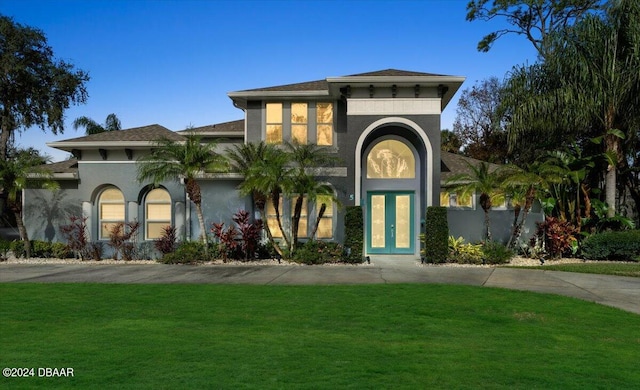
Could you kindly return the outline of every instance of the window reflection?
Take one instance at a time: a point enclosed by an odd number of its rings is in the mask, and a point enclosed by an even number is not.
[[[333,144],[333,103],[317,103],[316,106],[317,134],[317,145],[327,146]]]
[[[282,103],[266,103],[266,143],[282,143],[282,121],[283,117],[282,112]]]

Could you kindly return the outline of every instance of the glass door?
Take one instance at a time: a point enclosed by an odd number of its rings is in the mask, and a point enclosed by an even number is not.
[[[382,192],[374,191],[368,193],[367,202],[367,252],[374,254],[410,254],[414,253],[414,192]]]

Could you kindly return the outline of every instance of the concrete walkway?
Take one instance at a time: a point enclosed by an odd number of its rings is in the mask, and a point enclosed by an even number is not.
[[[159,284],[168,283],[293,285],[316,284],[436,283],[494,287],[564,295],[598,303],[640,314],[640,278],[611,276],[513,268],[471,267],[447,267],[423,265],[415,260],[373,259],[371,264],[358,266],[304,266],[290,265],[274,266],[228,265],[199,266],[152,264],[145,265],[125,264],[112,265],[100,264],[0,264],[0,282],[73,283],[140,283]]]

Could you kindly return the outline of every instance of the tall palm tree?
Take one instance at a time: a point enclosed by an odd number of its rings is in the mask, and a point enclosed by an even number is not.
[[[178,142],[163,138],[155,141],[150,153],[138,159],[138,181],[152,180],[154,185],[158,185],[161,181],[184,179],[185,189],[190,200],[194,203],[201,232],[201,239],[206,247],[208,243],[204,216],[202,210],[202,201],[201,188],[198,182],[198,176],[206,172],[224,172],[228,170],[228,164],[226,158],[215,151],[217,144],[213,142],[202,143],[199,136],[192,134],[186,134],[184,142]]]
[[[598,135],[603,141],[607,164],[604,172],[606,201],[609,206],[608,217],[614,217],[616,209],[616,180],[618,167],[623,158],[623,139],[632,136],[640,121],[640,38],[640,3],[636,0],[618,0],[610,3],[603,15],[589,15],[574,25],[550,36],[549,43],[550,50],[543,63],[528,67],[517,68],[510,80],[506,101],[511,108],[511,142],[521,139],[533,128],[550,130],[556,135],[561,134],[566,143],[566,135],[588,138]]]
[[[496,170],[491,170],[489,163],[483,162],[475,165],[465,161],[468,167],[470,172],[466,173],[462,173],[454,175],[447,180],[446,184],[453,184],[453,190],[467,196],[479,193],[480,195],[479,201],[485,215],[485,236],[488,241],[492,239],[490,227],[490,218],[489,213],[492,207],[493,200],[498,197],[502,197],[504,192],[502,186],[500,173]]]
[[[90,135],[104,132],[113,131],[117,131],[121,130],[121,122],[114,113],[110,113],[106,118],[104,125],[99,124],[90,118],[85,116],[82,116],[74,120],[73,125],[74,129],[76,130],[81,127],[86,129],[85,130],[86,135]]]
[[[2,191],[7,194],[7,201],[9,208],[14,215],[20,236],[24,243],[25,251],[27,258],[31,256],[31,246],[27,231],[22,220],[23,208],[20,193],[27,188],[45,188],[53,190],[59,188],[58,182],[52,180],[52,174],[43,166],[43,157],[32,153],[27,150],[23,151],[18,150],[13,157],[9,157],[6,161],[0,161],[0,176],[2,179]]]

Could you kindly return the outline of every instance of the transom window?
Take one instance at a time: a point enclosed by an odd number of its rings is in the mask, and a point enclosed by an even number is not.
[[[112,228],[119,223],[125,223],[125,201],[122,192],[116,188],[107,188],[100,194],[98,202],[99,216],[99,239],[104,240],[109,239]]]
[[[415,160],[414,155],[410,148],[402,142],[397,140],[384,140],[375,145],[368,154],[367,159],[367,178],[378,179],[411,179],[415,178]]]
[[[157,188],[150,191],[145,198],[145,240],[152,240],[160,238],[163,232],[163,228],[171,225],[171,199],[169,194],[165,189]]]

